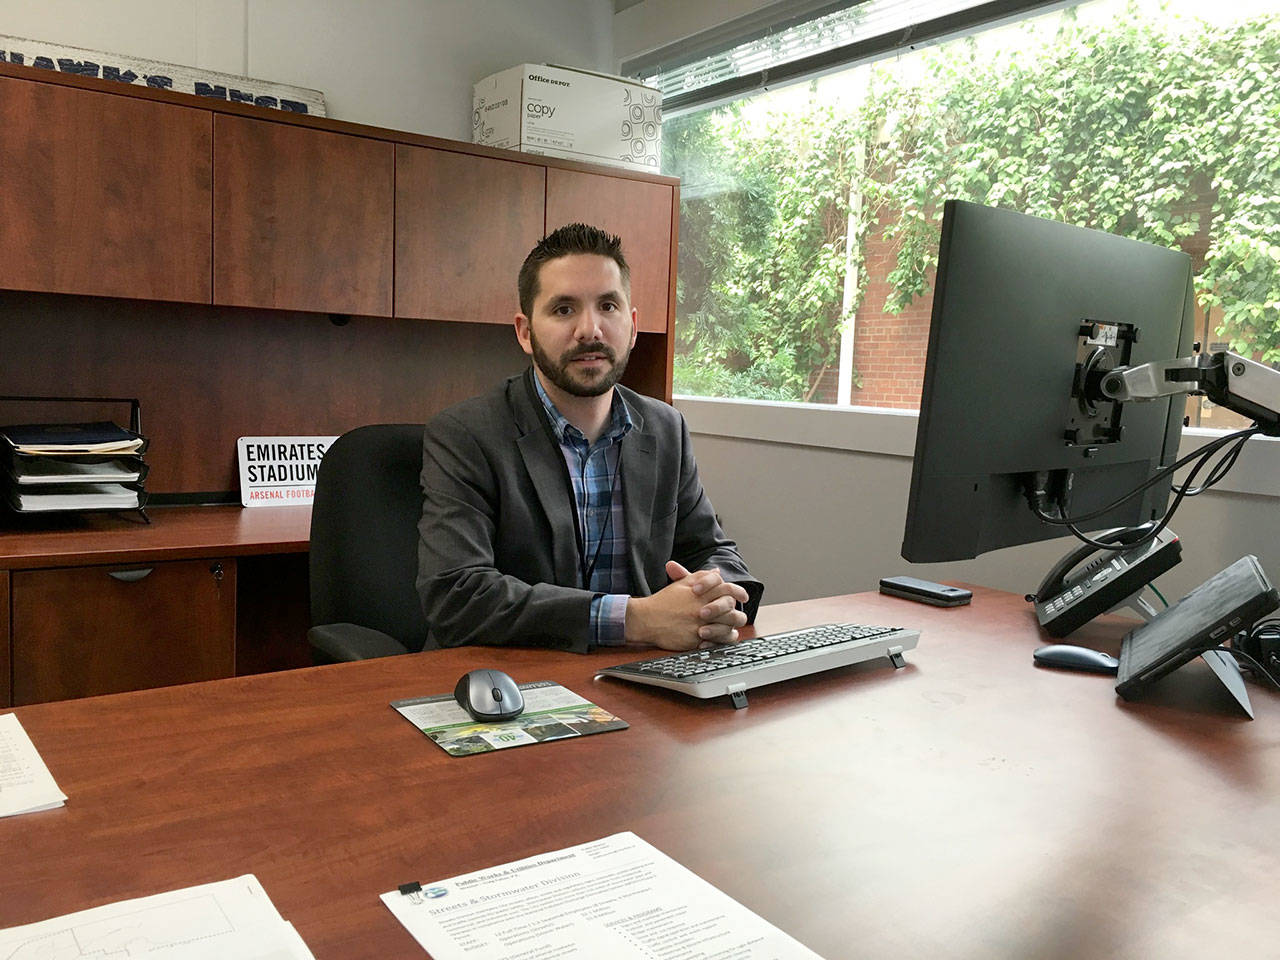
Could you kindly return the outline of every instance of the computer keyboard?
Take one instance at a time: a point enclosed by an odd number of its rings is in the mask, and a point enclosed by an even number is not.
[[[813,626],[784,633],[761,636],[736,643],[633,662],[603,669],[597,675],[670,688],[701,699],[729,695],[735,707],[746,706],[746,690],[764,685],[880,657],[888,657],[896,668],[906,665],[902,653],[917,646],[920,631],[893,627],[844,623]]]

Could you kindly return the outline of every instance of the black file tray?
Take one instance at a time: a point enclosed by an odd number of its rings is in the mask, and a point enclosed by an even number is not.
[[[147,498],[144,483],[149,468],[141,458],[148,445],[147,439],[141,435],[140,404],[138,398],[106,397],[74,397],[15,395],[0,396],[0,401],[17,402],[102,403],[126,403],[130,405],[129,427],[127,431],[143,442],[136,451],[127,454],[113,453],[86,453],[64,458],[69,462],[96,464],[117,460],[126,460],[138,466],[139,478],[135,481],[102,481],[107,484],[137,491],[137,505],[122,506],[62,507],[51,509],[25,509],[19,505],[16,493],[63,493],[74,494],[75,489],[69,485],[53,490],[54,485],[20,485],[15,481],[25,466],[38,461],[41,455],[18,453],[10,443],[0,443],[9,477],[10,489],[15,495],[5,497],[6,505],[13,513],[25,516],[40,516],[82,512],[115,511],[136,511],[145,523],[151,523],[145,509]],[[56,429],[59,424],[50,424]]]

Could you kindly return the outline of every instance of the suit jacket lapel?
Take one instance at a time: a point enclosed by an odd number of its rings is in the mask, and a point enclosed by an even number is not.
[[[517,442],[519,452],[543,510],[548,519],[552,536],[551,553],[556,582],[562,584],[579,584],[578,547],[576,531],[562,453],[553,440],[531,382],[532,367],[525,376],[511,382],[508,395],[517,424],[522,433]]]

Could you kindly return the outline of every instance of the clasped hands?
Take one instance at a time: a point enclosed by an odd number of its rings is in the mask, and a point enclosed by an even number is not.
[[[625,638],[628,644],[654,646],[669,650],[691,650],[703,645],[732,643],[738,641],[739,629],[747,623],[747,615],[738,608],[749,599],[746,590],[738,584],[725,581],[718,569],[689,571],[676,561],[667,561],[666,574],[672,582],[651,596],[630,598],[627,604]]]

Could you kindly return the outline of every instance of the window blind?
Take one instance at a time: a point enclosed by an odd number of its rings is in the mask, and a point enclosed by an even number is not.
[[[758,21],[718,29],[716,39],[690,38],[658,52],[623,63],[621,71],[663,91],[664,114],[740,97],[757,90],[793,82],[860,62],[1023,16],[1030,12],[1071,5],[1061,0],[865,0],[846,3],[831,11],[829,3],[809,7],[809,18],[795,23],[794,8],[787,20],[775,19],[763,28]]]

